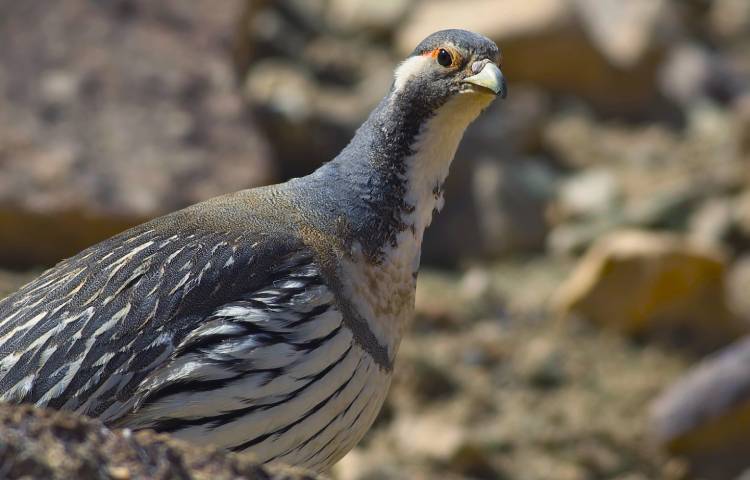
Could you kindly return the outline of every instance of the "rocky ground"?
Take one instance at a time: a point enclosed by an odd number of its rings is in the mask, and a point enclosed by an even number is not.
[[[305,174],[337,153],[392,81],[392,69],[426,33],[451,25],[483,32],[501,45],[511,95],[487,110],[466,135],[446,186],[447,205],[427,234],[417,302],[418,317],[402,347],[397,376],[388,403],[371,434],[331,472],[339,480],[395,478],[566,479],[729,479],[750,477],[746,444],[750,441],[750,295],[750,4],[745,0],[430,0],[232,0],[220,10],[197,0],[89,2],[84,0],[0,2],[0,188],[0,297],[58,259],[131,224],[223,192]]]
[[[251,480],[315,480],[314,475],[290,468],[260,466],[249,457],[228,453],[209,447],[200,447],[175,440],[166,435],[160,435],[149,432],[111,431],[97,421],[62,412],[37,410],[31,407],[0,405],[0,478],[9,480],[22,479],[97,479],[120,480],[143,479],[166,480],[232,480],[240,478]]]

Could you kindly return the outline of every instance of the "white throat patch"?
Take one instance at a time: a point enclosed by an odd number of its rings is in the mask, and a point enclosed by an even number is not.
[[[342,260],[341,274],[345,284],[345,292],[364,319],[380,344],[388,349],[390,357],[394,358],[405,328],[413,315],[416,278],[414,274],[418,270],[424,229],[431,223],[433,210],[441,208],[443,202],[441,192],[435,193],[436,187],[441,185],[447,176],[450,165],[465,129],[494,98],[490,95],[471,93],[460,93],[444,104],[422,128],[413,147],[414,154],[406,159],[406,188],[405,203],[414,206],[414,211],[404,217],[404,222],[413,227],[398,233],[393,246],[389,245],[384,248],[384,259],[380,264],[372,265],[363,258],[360,247],[356,245],[352,252],[355,261]]]
[[[494,97],[486,94],[466,92],[457,94],[438,110],[435,114],[422,128],[413,147],[414,154],[406,159],[406,181],[407,191],[405,197],[406,203],[415,207],[414,211],[405,221],[414,226],[417,242],[421,243],[423,232],[431,223],[433,210],[440,210],[443,205],[441,187],[447,176],[456,151],[466,128],[492,101]]]

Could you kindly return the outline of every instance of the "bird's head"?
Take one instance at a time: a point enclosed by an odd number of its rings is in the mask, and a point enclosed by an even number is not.
[[[500,53],[496,43],[483,36],[469,31],[453,29],[439,31],[425,38],[395,70],[393,86],[359,129],[353,139],[335,160],[325,165],[314,174],[314,178],[322,180],[331,203],[330,210],[335,212],[338,205],[345,205],[345,213],[360,242],[368,245],[366,251],[382,254],[384,246],[399,243],[395,237],[406,232],[414,238],[411,244],[418,252],[424,230],[430,224],[433,212],[443,207],[442,187],[462,136],[470,123],[497,97],[506,97],[507,91],[506,82],[500,70]]]
[[[417,100],[422,100],[429,105],[440,106],[457,95],[484,96],[487,103],[497,96],[505,98],[507,91],[506,82],[500,70],[500,53],[496,44],[491,40],[479,34],[464,30],[451,29],[439,31],[430,35],[421,42],[407,59],[396,69],[393,89],[395,94],[402,93]]]

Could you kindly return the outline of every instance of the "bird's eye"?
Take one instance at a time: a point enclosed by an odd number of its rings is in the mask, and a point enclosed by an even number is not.
[[[448,51],[444,49],[440,49],[437,56],[437,60],[440,65],[444,67],[448,67],[451,66],[453,60],[451,55]]]

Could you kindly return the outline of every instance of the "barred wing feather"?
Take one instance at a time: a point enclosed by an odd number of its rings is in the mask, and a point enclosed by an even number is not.
[[[304,342],[306,334],[314,336],[318,327],[304,327],[298,318],[299,331],[290,331],[290,315],[281,309],[284,299],[294,295],[311,296],[315,290],[306,291],[304,287],[313,282],[323,285],[310,256],[303,253],[278,257],[282,260],[264,270],[255,268],[261,247],[241,234],[207,233],[184,236],[165,236],[146,229],[112,238],[54,267],[0,302],[0,400],[67,409],[113,422],[136,408],[170,396],[182,388],[207,388],[212,384],[201,381],[225,381],[233,375],[256,368],[272,372],[274,359],[285,356],[280,350],[288,347],[282,334]],[[209,352],[205,365],[196,365],[188,360],[198,351]],[[254,309],[256,317],[243,314]],[[330,293],[320,298],[332,300]]]

